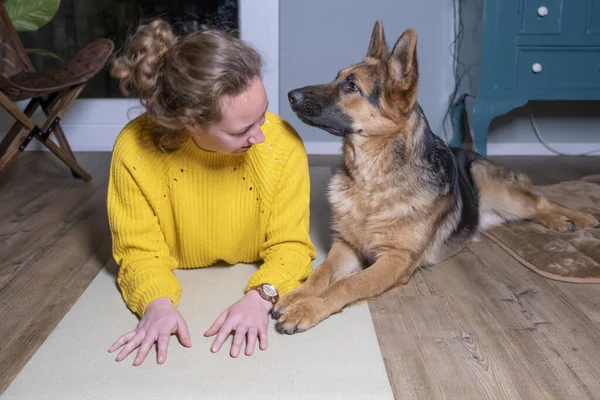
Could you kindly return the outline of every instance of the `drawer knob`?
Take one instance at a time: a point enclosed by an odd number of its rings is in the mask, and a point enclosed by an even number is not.
[[[532,66],[532,71],[537,74],[538,72],[539,74],[542,70],[542,65],[539,63],[534,63]]]
[[[548,8],[545,6],[541,6],[537,8],[537,13],[539,17],[545,17],[548,13]]]

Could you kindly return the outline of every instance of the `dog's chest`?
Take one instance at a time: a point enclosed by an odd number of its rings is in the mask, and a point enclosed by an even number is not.
[[[398,230],[402,228],[402,220],[408,216],[413,210],[412,206],[404,201],[402,191],[398,188],[383,182],[375,185],[354,181],[344,173],[339,172],[331,180],[329,190],[329,201],[331,205],[334,218],[333,226],[336,233],[366,257],[370,257],[377,253],[380,249],[389,245],[398,234]]]

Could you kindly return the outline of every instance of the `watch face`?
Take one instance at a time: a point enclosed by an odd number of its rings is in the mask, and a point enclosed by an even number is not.
[[[276,289],[273,285],[269,284],[264,284],[263,287],[262,286],[264,292],[268,295],[272,297],[277,296],[278,293]]]

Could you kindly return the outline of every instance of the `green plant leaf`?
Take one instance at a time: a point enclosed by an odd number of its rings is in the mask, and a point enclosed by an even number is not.
[[[4,4],[6,10],[14,26],[16,31],[35,31],[48,23],[56,14],[60,5],[60,0],[7,0]]]
[[[44,56],[52,58],[62,62],[64,62],[64,61],[61,57],[54,53],[48,50],[44,49],[26,49],[27,53],[31,54]]]

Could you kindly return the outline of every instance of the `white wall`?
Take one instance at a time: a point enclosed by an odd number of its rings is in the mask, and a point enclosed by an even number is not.
[[[241,35],[258,49],[265,59],[265,82],[272,110],[278,112],[292,123],[304,138],[309,152],[315,154],[338,154],[340,149],[339,140],[322,131],[309,127],[297,120],[287,103],[287,92],[297,87],[332,80],[339,69],[362,59],[366,51],[371,31],[376,18],[383,21],[388,43],[391,47],[404,29],[411,27],[417,30],[421,80],[419,99],[435,132],[442,136],[442,119],[447,106],[448,96],[453,87],[452,62],[449,49],[453,33],[453,0],[423,0],[419,2],[408,0],[240,0]],[[542,134],[551,145],[565,152],[580,152],[600,147],[600,109],[596,102],[550,102],[546,103],[534,103],[493,120],[489,134],[488,154],[551,154],[536,140],[528,118],[528,111],[532,109]],[[142,111],[137,100],[109,100],[83,99],[77,101],[67,115],[62,123],[73,149],[83,151],[110,151],[117,135],[125,123]],[[3,109],[0,113],[0,132],[6,132],[12,120]],[[30,149],[36,149],[40,146],[33,141]]]
[[[449,45],[451,41],[453,29],[453,5],[451,0],[422,0],[418,2],[409,0],[362,0],[358,1],[336,0],[309,0],[297,1],[281,0],[280,9],[280,112],[302,135],[309,151],[324,153],[338,152],[340,140],[321,130],[306,126],[292,112],[287,101],[287,94],[290,90],[307,85],[330,82],[339,70],[364,59],[374,24],[378,19],[382,20],[388,45],[391,49],[405,28],[414,28],[417,32],[420,76],[419,101],[425,112],[434,131],[442,133],[442,121],[454,83]]]

